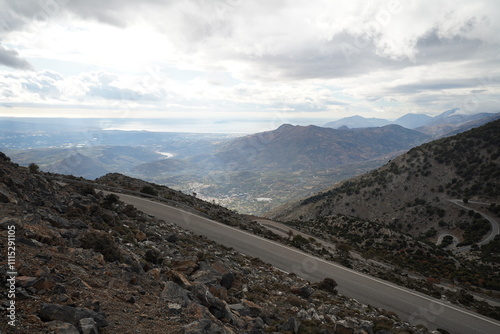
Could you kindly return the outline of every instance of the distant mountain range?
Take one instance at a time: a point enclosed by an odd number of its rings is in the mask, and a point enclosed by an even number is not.
[[[323,126],[338,129],[343,127],[354,128],[378,127],[393,124],[399,125],[409,129],[413,129],[437,137],[445,135],[450,132],[469,122],[488,118],[498,114],[491,113],[463,114],[459,108],[453,108],[433,117],[423,114],[419,114],[409,113],[393,121],[380,118],[365,118],[361,116],[355,116],[343,118],[332,122],[327,123]]]
[[[403,125],[432,124],[412,130],[396,124],[377,126],[377,119],[368,119],[368,128],[349,128],[345,126],[337,129],[314,126],[302,126],[285,124],[274,130],[240,137],[223,134],[201,134],[106,130],[85,127],[82,122],[73,122],[52,120],[54,124],[42,120],[34,133],[30,131],[31,126],[37,123],[37,119],[21,120],[0,118],[0,149],[11,156],[17,163],[25,166],[33,162],[39,165],[41,170],[95,179],[109,172],[117,172],[173,187],[189,193],[195,192],[202,198],[220,203],[244,213],[261,214],[276,206],[291,200],[311,195],[324,188],[326,184],[332,184],[377,168],[392,158],[415,146],[440,136],[463,131],[493,119],[486,114],[464,116],[454,109],[435,117],[408,113],[397,121]],[[257,202],[255,198],[271,198],[271,202]],[[98,126],[101,122],[95,119],[92,124]]]
[[[335,214],[341,214],[393,224],[405,232],[415,234],[423,233],[430,228],[437,230],[451,230],[471,217],[465,216],[458,207],[447,200],[464,198],[487,203],[498,203],[500,196],[500,119],[460,134],[433,141],[414,148],[374,171],[339,183],[330,188],[315,195],[293,203],[289,203],[270,212],[268,217],[282,221],[297,220],[312,220]]]

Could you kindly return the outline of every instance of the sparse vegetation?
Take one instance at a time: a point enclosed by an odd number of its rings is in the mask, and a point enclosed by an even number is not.
[[[146,185],[139,191],[142,193],[154,196],[158,196],[158,192],[150,185]]]
[[[35,174],[39,172],[40,168],[37,164],[33,163],[30,163],[28,166],[28,168],[30,172],[30,173],[34,173]]]

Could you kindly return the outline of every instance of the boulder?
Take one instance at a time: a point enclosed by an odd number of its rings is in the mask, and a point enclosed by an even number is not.
[[[234,334],[234,332],[227,327],[210,320],[206,319],[195,321],[185,326],[184,327],[184,334],[211,334],[215,333],[220,334]]]
[[[192,273],[198,269],[198,265],[196,261],[195,260],[191,260],[187,259],[189,260],[172,260],[171,266],[172,264],[173,269],[187,275],[191,275]]]
[[[221,279],[220,281],[220,285],[225,288],[229,290],[232,286],[235,280],[235,275],[233,272],[229,272],[225,274],[224,274]]]
[[[0,189],[0,203],[8,203],[12,201],[14,201],[13,200],[10,194],[6,191],[2,189]]]
[[[101,313],[96,312],[88,309],[68,306],[63,305],[51,304],[43,303],[39,312],[38,311],[38,316],[44,321],[48,321],[57,320],[69,323],[75,326],[78,326],[81,319],[89,318],[93,318],[96,323],[98,327],[105,327],[109,325],[108,321],[107,321],[105,316]]]
[[[307,299],[308,298],[314,293],[314,289],[311,286],[307,285],[294,285],[291,287],[291,291],[295,294]]]
[[[288,331],[294,334],[297,334],[299,330],[300,325],[300,321],[294,317],[291,317],[280,326],[280,330],[283,331]]]
[[[171,281],[167,281],[165,286],[160,296],[160,301],[165,304],[172,303],[179,304],[183,307],[185,307],[191,302],[188,291],[184,289],[176,283]]]
[[[73,325],[69,323],[57,320],[54,320],[47,323],[48,327],[51,331],[52,333],[59,334],[80,334],[80,333],[77,328]]]
[[[93,318],[84,318],[79,321],[79,328],[81,332],[81,334],[99,334],[98,328],[96,323]]]
[[[227,321],[231,323],[233,319],[233,315],[227,303],[214,296],[204,284],[198,284],[192,288],[192,292],[194,297],[199,300],[202,305],[207,307],[212,315],[218,319]]]

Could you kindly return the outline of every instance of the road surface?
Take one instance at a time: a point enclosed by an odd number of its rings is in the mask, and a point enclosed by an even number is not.
[[[140,210],[163,220],[172,222],[186,229],[205,236],[214,241],[253,257],[257,257],[287,272],[292,272],[310,281],[318,281],[330,276],[338,282],[338,291],[345,296],[356,299],[363,303],[398,313],[400,318],[415,325],[420,324],[424,325],[431,329],[442,328],[454,334],[487,334],[500,333],[500,322],[474,313],[419,293],[393,284],[349,269],[275,242],[197,215],[160,203],[128,195],[116,194],[125,202],[133,205]]]
[[[486,219],[490,222],[491,226],[491,231],[489,235],[484,238],[484,239],[477,243],[480,246],[485,245],[494,239],[496,235],[500,234],[500,225],[496,218],[490,215],[471,207],[465,205],[462,200],[458,199],[449,199],[448,201],[463,208],[468,210],[472,210],[482,215]],[[454,251],[463,252],[470,251],[471,246],[465,246],[454,249]],[[489,205],[489,204],[481,202],[469,201],[468,203],[472,204]]]

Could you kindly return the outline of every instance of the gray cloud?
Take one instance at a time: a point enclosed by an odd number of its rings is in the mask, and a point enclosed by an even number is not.
[[[499,21],[500,7],[496,0],[476,0],[472,6],[469,0],[442,3],[431,0],[412,2],[400,1],[401,10],[391,11],[385,1],[374,2],[315,0],[314,4],[306,0],[247,1],[243,0],[106,0],[0,0],[0,39],[8,33],[22,30],[33,32],[32,21],[45,22],[57,32],[57,24],[61,22],[61,32],[74,22],[76,29],[85,30],[86,20],[121,28],[138,26],[157,35],[150,40],[153,44],[166,46],[158,61],[184,69],[193,69],[203,76],[204,71],[225,72],[227,76],[251,86],[268,85],[301,86],[291,103],[283,94],[259,93],[251,90],[233,98],[249,110],[265,104],[279,108],[312,111],[324,110],[331,106],[349,106],[351,102],[362,101],[359,106],[368,110],[377,103],[381,105],[389,99],[404,96],[400,102],[413,101],[427,105],[448,99],[447,94],[460,96],[466,88],[474,94],[499,86],[497,80],[481,83],[481,77],[497,71],[500,55]],[[86,98],[103,104],[107,100],[144,101],[166,101],[166,93],[158,91],[152,93],[136,85],[93,77],[75,79],[81,87],[69,81],[51,87],[52,82],[30,81],[23,86],[26,91],[44,96],[55,96],[58,87],[72,86],[80,102]],[[30,68],[29,64],[16,50],[7,50],[0,45],[0,64],[16,68]],[[320,89],[341,91],[348,104],[321,98],[308,103],[306,97],[313,95],[304,88],[314,86],[311,91]],[[101,54],[94,49],[90,60],[84,53],[94,45],[90,42],[83,47],[75,43],[70,51],[80,54],[82,61],[95,62]],[[199,105],[210,104],[208,95],[201,94]],[[250,95],[262,100],[248,103]],[[28,47],[10,42],[8,47]],[[173,85],[166,89],[170,94],[177,89]],[[141,50],[140,45],[131,45],[131,50]],[[448,91],[440,97],[436,93],[444,90]],[[115,53],[107,53],[108,58],[115,57]],[[208,89],[201,85],[200,93]],[[220,100],[232,98],[220,95]],[[184,84],[184,78],[177,81]]]
[[[14,50],[9,50],[0,45],[0,65],[2,65],[18,69],[29,70],[33,69],[32,65],[26,60],[20,56],[18,52]]]

